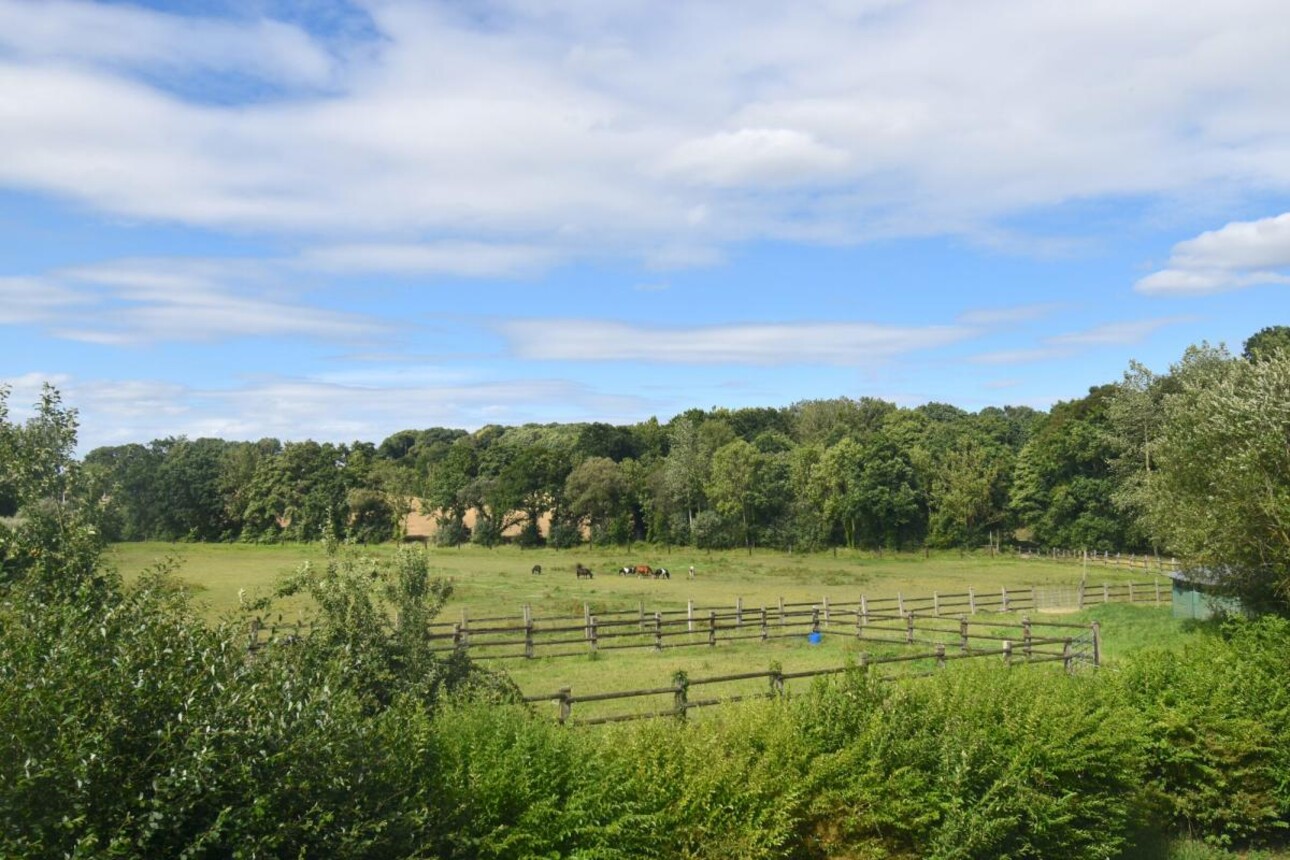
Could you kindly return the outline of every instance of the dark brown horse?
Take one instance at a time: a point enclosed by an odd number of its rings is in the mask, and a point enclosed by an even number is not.
[[[593,578],[593,573],[591,570],[580,563],[577,563],[575,569],[575,574],[578,579],[586,578],[589,579]]]

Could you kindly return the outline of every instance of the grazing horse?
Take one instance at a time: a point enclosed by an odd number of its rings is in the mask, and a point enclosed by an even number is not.
[[[635,565],[634,572],[637,577],[649,577],[653,575],[653,570],[649,565],[643,564]]]
[[[593,578],[593,573],[591,570],[580,563],[577,563],[575,567],[575,574],[578,579],[586,578],[589,579]]]
[[[540,564],[535,564],[531,570],[531,575],[542,575],[542,568]]]
[[[635,568],[628,566],[624,566],[618,570],[620,576],[629,576],[635,574]]]
[[[663,567],[661,567],[654,570],[654,578],[670,579],[670,573],[668,569]]]

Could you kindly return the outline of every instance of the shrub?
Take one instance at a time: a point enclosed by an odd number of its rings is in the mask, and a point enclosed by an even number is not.
[[[804,730],[822,750],[811,769],[811,813],[817,838],[826,848],[881,858],[893,851],[919,857],[952,858],[1050,857],[1099,858],[1116,856],[1140,811],[1139,783],[1144,769],[1141,725],[1101,678],[1075,678],[1039,671],[1007,672],[983,667],[948,671],[924,683],[879,688],[859,674],[817,691],[801,711]]]
[[[1150,779],[1176,826],[1217,846],[1263,841],[1285,834],[1290,814],[1290,685],[1290,621],[1269,617],[1258,621],[1230,620],[1221,636],[1199,637],[1181,653],[1147,653],[1134,660],[1125,671],[1124,683],[1133,704],[1145,714],[1149,729]]]

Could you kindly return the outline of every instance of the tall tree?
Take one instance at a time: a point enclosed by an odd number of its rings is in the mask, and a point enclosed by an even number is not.
[[[594,543],[609,543],[626,541],[630,534],[627,511],[628,486],[621,465],[606,457],[591,457],[578,464],[570,473],[566,481],[564,492],[571,513],[588,526]]]
[[[1221,576],[1226,585],[1255,605],[1273,606],[1290,613],[1290,352],[1280,350],[1258,355],[1256,361],[1233,359],[1224,350],[1203,346],[1190,349],[1171,372],[1180,388],[1165,398],[1165,419],[1157,450],[1158,462],[1150,510],[1152,529],[1168,547]]]
[[[708,494],[721,514],[738,521],[743,544],[751,550],[754,521],[763,500],[762,493],[766,458],[756,447],[742,439],[735,439],[717,450],[713,455]]]
[[[1271,359],[1276,352],[1290,351],[1290,326],[1278,325],[1264,328],[1247,339],[1244,344],[1243,357],[1249,360]]]
[[[1112,502],[1116,481],[1110,465],[1117,452],[1105,410],[1115,386],[1094,387],[1086,398],[1055,404],[1047,420],[1018,454],[1011,509],[1040,545],[1074,549],[1118,550],[1126,547],[1131,527]]]

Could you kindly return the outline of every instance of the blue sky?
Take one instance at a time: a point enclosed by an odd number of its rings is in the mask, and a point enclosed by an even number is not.
[[[49,380],[80,410],[84,448],[174,435],[379,440],[400,428],[556,421],[666,419],[690,407],[784,406],[806,398],[877,396],[903,404],[1048,406],[1120,377],[1132,358],[1162,372],[1193,342],[1239,344],[1261,326],[1290,323],[1290,20],[1280,2],[877,0],[664,3],[631,0],[95,2],[0,0],[0,377],[20,408]]]

